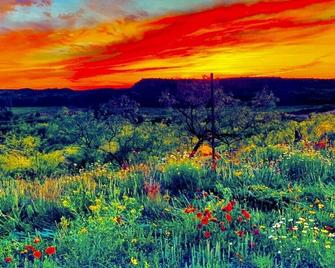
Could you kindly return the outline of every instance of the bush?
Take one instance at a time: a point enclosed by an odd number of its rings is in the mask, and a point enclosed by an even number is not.
[[[194,165],[190,160],[189,162],[173,163],[166,165],[161,177],[161,184],[163,189],[167,190],[173,194],[177,194],[182,192],[186,193],[187,192],[194,193],[201,185],[201,172],[199,168]]]

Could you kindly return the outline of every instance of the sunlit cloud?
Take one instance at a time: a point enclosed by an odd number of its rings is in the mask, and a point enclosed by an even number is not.
[[[61,0],[47,1],[8,1],[6,8],[3,27],[0,33],[0,48],[3,52],[0,56],[0,87],[9,88],[32,87],[36,88],[57,87],[70,87],[80,89],[100,87],[127,87],[143,78],[155,77],[170,78],[200,77],[205,73],[214,72],[223,77],[255,76],[309,77],[334,78],[335,50],[333,44],[335,40],[335,0],[223,1],[184,1],[176,1],[172,8],[163,1],[151,1],[115,0],[109,1],[95,0],[91,1]],[[31,15],[21,19],[15,18],[21,11]],[[35,15],[29,14],[33,10],[39,10]],[[5,10],[5,5],[0,6],[0,10]]]

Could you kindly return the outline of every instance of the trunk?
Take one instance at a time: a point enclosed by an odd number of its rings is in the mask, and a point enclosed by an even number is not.
[[[197,152],[199,148],[203,143],[203,142],[202,138],[201,141],[200,139],[194,147],[192,151],[189,156],[189,158],[190,158],[194,157]]]

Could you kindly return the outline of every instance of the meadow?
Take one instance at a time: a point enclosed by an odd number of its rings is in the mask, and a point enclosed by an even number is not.
[[[283,267],[335,267],[335,145],[335,115],[330,113],[310,115],[306,120],[299,122],[289,119],[275,119],[276,126],[263,132],[255,131],[224,142],[217,141],[214,166],[211,145],[205,141],[194,152],[194,146],[200,138],[192,135],[182,123],[170,118],[174,113],[152,112],[149,108],[140,120],[134,119],[134,109],[127,108],[116,114],[108,109],[100,111],[59,109],[54,107],[50,110],[18,109],[10,119],[10,127],[2,131],[0,153],[0,260],[2,267],[161,267],[248,267],[252,268]],[[245,125],[231,128],[238,133],[242,133]],[[222,129],[228,121],[222,120]]]

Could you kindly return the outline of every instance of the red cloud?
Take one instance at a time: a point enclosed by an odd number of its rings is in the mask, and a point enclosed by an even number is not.
[[[287,31],[291,29],[311,29],[318,26],[335,24],[335,19],[315,20],[301,21],[294,18],[273,18],[275,15],[289,11],[302,9],[317,4],[334,4],[334,0],[287,0],[285,1],[272,1],[249,4],[236,4],[229,6],[225,5],[194,13],[172,16],[152,21],[146,24],[150,28],[140,39],[136,39],[122,43],[108,45],[100,49],[101,54],[72,60],[66,63],[72,74],[71,80],[75,81],[85,78],[115,73],[119,66],[125,65],[149,59],[189,56],[200,52],[205,53],[207,49],[234,46],[239,46],[247,44],[260,45],[272,43],[274,38],[262,34],[272,30]]]

